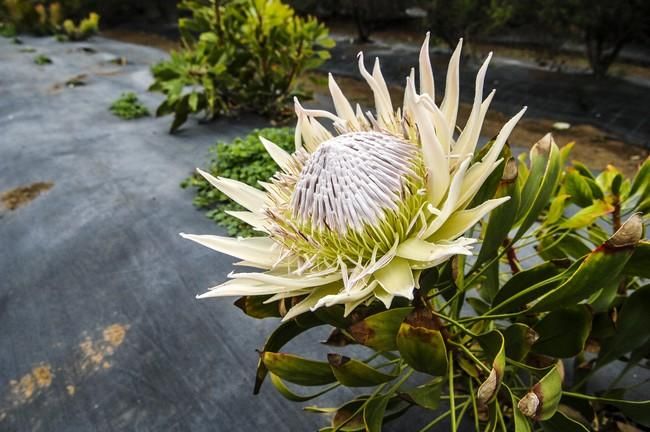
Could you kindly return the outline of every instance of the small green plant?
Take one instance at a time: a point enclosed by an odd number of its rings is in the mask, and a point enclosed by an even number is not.
[[[118,99],[113,102],[109,109],[113,114],[120,118],[129,120],[149,116],[149,110],[138,98],[136,94],[132,92],[125,92]]]
[[[50,64],[53,62],[52,61],[48,56],[41,54],[34,56],[34,63],[38,65],[45,65]]]
[[[237,138],[230,143],[220,142],[210,148],[211,157],[206,168],[212,175],[226,177],[238,180],[255,187],[260,188],[258,181],[266,181],[278,170],[277,166],[266,151],[259,138],[261,136],[268,139],[287,151],[292,151],[294,147],[294,128],[267,128],[259,130],[255,130],[243,138]],[[196,207],[207,210],[207,216],[226,229],[231,236],[250,236],[254,234],[250,226],[226,213],[232,210],[242,210],[242,208],[212,186],[200,175],[195,174],[182,181],[182,188],[192,187],[196,189],[196,196],[193,201]]]
[[[334,45],[326,27],[315,19],[296,16],[292,8],[277,0],[232,0],[228,1],[209,0],[205,1],[184,1],[179,4],[179,9],[190,12],[191,17],[179,19],[179,28],[184,49],[171,54],[171,58],[154,66],[152,70],[155,80],[150,90],[164,93],[167,99],[158,107],[157,116],[174,114],[171,132],[177,130],[192,113],[203,113],[208,120],[218,115],[227,115],[243,111],[256,112],[271,118],[279,118],[286,113],[287,104],[293,96],[300,93],[297,80],[304,71],[318,67],[329,57],[328,49]]]
[[[11,23],[0,23],[0,36],[8,38],[12,38],[16,37],[17,33],[16,26]]]

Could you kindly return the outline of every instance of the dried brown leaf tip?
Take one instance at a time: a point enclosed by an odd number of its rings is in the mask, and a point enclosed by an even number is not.
[[[611,248],[621,248],[635,246],[643,238],[644,232],[644,227],[643,220],[640,214],[638,213],[633,215],[618,229],[614,235],[607,240],[607,245]]]
[[[551,133],[547,133],[547,134],[534,144],[531,150],[531,156],[545,156],[549,154],[551,149],[555,144],[554,138]]]
[[[512,158],[507,161],[504,170],[501,180],[502,183],[511,183],[517,179],[518,173],[518,163],[516,159]]]
[[[488,377],[480,386],[478,390],[477,395],[478,399],[481,404],[487,404],[491,400],[495,393],[497,388],[498,380],[498,374],[496,370],[492,368]]]
[[[537,412],[540,405],[539,397],[532,391],[528,393],[519,401],[518,406],[519,409],[525,416],[533,418],[537,415]]]

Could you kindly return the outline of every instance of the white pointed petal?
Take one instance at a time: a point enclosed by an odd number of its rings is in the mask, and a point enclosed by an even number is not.
[[[489,63],[493,54],[490,52],[477,74],[475,85],[475,95],[472,110],[465,126],[457,141],[453,152],[462,156],[470,154],[474,152],[479,135],[481,127],[480,121],[483,96],[483,88],[485,77]]]
[[[377,84],[383,101],[386,106],[385,108],[386,112],[379,116],[382,117],[386,116],[387,119],[392,119],[394,113],[389,91],[387,85],[381,72],[380,63],[378,58],[376,58],[373,68],[372,76]]]
[[[445,118],[442,112],[435,104],[434,101],[427,96],[426,96],[421,99],[431,114],[437,136],[440,143],[445,154],[449,154],[454,143],[453,138],[452,130],[449,129]]]
[[[380,286],[379,286],[374,289],[374,296],[380,300],[385,306],[388,310],[389,309],[391,305],[394,298],[394,295],[391,294],[385,290]]]
[[[348,291],[344,290],[339,293],[325,296],[320,299],[312,309],[315,310],[321,307],[329,307],[337,304],[352,305],[352,308],[346,307],[347,313],[351,312],[352,309],[370,297],[373,291],[377,285],[377,281],[373,281],[365,286],[361,286],[354,290]]]
[[[214,297],[236,296],[251,295],[266,295],[295,290],[295,288],[288,289],[280,285],[260,284],[258,282],[249,280],[230,280],[222,284],[209,289],[210,290],[195,297],[199,299]]]
[[[358,120],[351,105],[330,73],[328,76],[328,84],[337,115],[344,120],[356,130],[360,130],[360,125]]]
[[[270,268],[276,263],[280,256],[280,251],[276,244],[272,240],[267,237],[235,238],[210,235],[196,235],[180,233],[183,238],[191,240],[216,251],[257,264],[266,268]]]
[[[446,192],[450,181],[449,176],[448,160],[438,139],[432,123],[430,120],[429,112],[426,108],[424,102],[417,101],[414,84],[409,78],[407,81],[407,87],[409,90],[409,100],[416,100],[411,109],[411,113],[415,121],[420,135],[423,157],[427,172],[427,191],[430,203],[434,206],[438,205]]]
[[[253,227],[256,231],[267,232],[266,225],[266,218],[264,215],[247,211],[238,211],[226,210],[225,213],[238,219]]]
[[[449,128],[453,131],[456,125],[456,121],[458,109],[459,97],[459,65],[463,39],[461,38],[451,57],[448,69],[445,90],[445,95],[441,106],[441,110],[447,120]]]
[[[429,52],[429,44],[430,32],[427,32],[425,39],[421,47],[419,58],[419,60],[420,94],[427,94],[431,97],[432,101],[435,101],[435,92],[434,79]]]
[[[504,197],[502,198],[489,200],[474,208],[455,212],[440,229],[434,233],[431,240],[453,239],[460,235],[476,224],[478,221],[495,208],[510,199],[510,197]]]
[[[392,105],[389,94],[383,92],[383,88],[371,74],[365,69],[363,53],[361,51],[358,55],[358,63],[360,72],[371,88],[373,92],[374,96],[377,113],[380,120],[388,121],[393,115]]]
[[[286,172],[290,171],[291,163],[291,155],[287,152],[274,143],[261,136],[260,135],[260,140],[271,157],[282,170]]]
[[[409,265],[408,261],[402,258],[396,257],[386,266],[374,273],[374,277],[385,290],[392,295],[413,299],[413,291],[415,287],[415,282],[413,277],[413,273]]]
[[[453,242],[438,243],[439,248],[434,255],[432,260],[428,261],[411,261],[411,265],[412,269],[427,269],[438,265],[457,255],[463,255],[468,256],[473,255],[471,251],[472,247],[470,245],[476,242],[476,239],[460,238]]]
[[[336,294],[342,290],[342,286],[340,283],[330,284],[313,289],[306,298],[291,308],[282,319],[282,321],[286,321],[308,311],[316,305],[320,299],[328,295]]]
[[[233,279],[243,279],[255,281],[267,284],[285,286],[288,288],[305,288],[319,286],[338,281],[342,278],[339,272],[324,276],[310,277],[307,275],[297,276],[273,274],[268,272],[266,273],[232,273],[228,276]]]
[[[258,213],[266,206],[268,200],[266,193],[244,183],[234,180],[221,177],[217,178],[206,172],[197,168],[197,172],[215,187],[234,201],[241,205],[248,210]]]
[[[403,242],[398,249],[398,256],[409,260],[429,262],[453,255],[460,254],[468,255],[472,253],[465,247],[476,242],[476,240],[463,238],[456,242],[435,243],[415,238],[410,238]]]
[[[492,146],[481,162],[474,164],[468,173],[463,183],[463,191],[462,195],[459,199],[457,208],[463,208],[467,206],[490,174],[496,167],[495,163],[505,144],[510,134],[526,110],[525,106],[521,111],[506,123],[502,128]]]
[[[287,298],[308,294],[312,292],[312,289],[306,289],[302,290],[298,289],[293,291],[276,293],[263,302],[263,304],[268,304],[280,300]]]
[[[466,172],[471,160],[470,158],[466,158],[459,166],[451,182],[445,202],[439,213],[423,233],[423,238],[429,238],[435,231],[439,229],[450,216],[455,209],[462,191],[462,187]]]

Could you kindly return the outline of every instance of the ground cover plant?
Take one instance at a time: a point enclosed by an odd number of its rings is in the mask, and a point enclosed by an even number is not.
[[[132,92],[126,92],[113,102],[109,108],[112,113],[118,117],[128,120],[149,116],[149,110],[138,98],[136,94]]]
[[[483,99],[483,82],[490,57],[478,71],[473,107],[465,126],[455,135],[458,105],[460,43],[451,58],[443,102],[437,103],[426,41],[420,55],[417,90],[415,70],[407,79],[403,107],[394,110],[378,61],[369,73],[360,54],[359,66],[375,97],[376,113],[354,110],[332,77],[329,82],[336,113],[306,109],[296,103],[297,123],[294,147],[290,152],[263,138],[262,143],[279,170],[258,189],[238,181],[198,171],[205,180],[247,210],[232,214],[257,230],[254,237],[243,238],[182,234],[187,239],[242,260],[239,264],[263,271],[229,273],[228,280],[198,297],[238,296],[235,304],[254,319],[283,318],[260,351],[254,391],[258,393],[266,378],[289,401],[306,402],[344,386],[355,390],[353,398],[339,407],[307,406],[306,410],[330,415],[330,424],[323,431],[381,430],[384,423],[414,409],[430,411],[431,421],[420,430],[430,430],[445,420],[453,432],[462,425],[480,431],[621,431],[650,426],[650,401],[627,400],[631,386],[625,375],[648,366],[650,335],[647,310],[650,305],[650,242],[645,238],[644,217],[650,204],[650,160],[645,160],[632,180],[611,167],[597,175],[578,162],[569,163],[571,145],[559,149],[550,134],[540,139],[528,153],[514,159],[506,140],[526,109],[514,116],[484,148],[476,148],[483,120],[495,92]],[[306,358],[286,351],[290,342],[299,335],[320,325],[332,328],[326,343],[332,352],[322,358]],[[598,386],[597,373],[614,363],[619,376]],[[320,123],[318,118],[333,122],[334,135]]]
[[[244,111],[255,112],[274,118],[282,116],[290,99],[301,92],[296,82],[301,73],[319,66],[329,57],[328,48],[334,45],[325,26],[313,18],[298,17],[291,8],[278,0],[266,0],[192,1],[179,2],[179,9],[191,15],[178,21],[183,49],[172,53],[170,59],[151,67],[155,81],[150,90],[165,93],[166,99],[158,108],[157,115],[175,114],[170,131],[176,131],[187,119],[190,114],[201,113],[208,119],[221,115],[228,115]]]
[[[225,177],[237,180],[253,187],[260,188],[259,182],[268,180],[277,170],[277,166],[262,144],[259,137],[263,137],[275,143],[286,151],[290,151],[294,144],[294,128],[266,128],[259,130],[255,130],[243,138],[237,138],[230,142],[220,142],[209,148],[210,160],[204,169],[212,175]],[[241,206],[231,201],[227,196],[216,189],[202,176],[195,174],[182,181],[181,187],[192,187],[197,191],[193,203],[196,207],[205,210],[207,216],[226,229],[231,236],[253,236],[254,232],[248,224],[228,214],[228,212],[245,210]]]

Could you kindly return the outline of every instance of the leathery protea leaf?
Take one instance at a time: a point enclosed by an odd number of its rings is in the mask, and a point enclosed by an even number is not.
[[[305,386],[315,386],[328,384],[337,381],[328,363],[303,358],[292,354],[268,352],[261,353],[263,363],[272,373],[285,380],[293,383]]]
[[[277,302],[267,303],[263,303],[271,296],[243,296],[233,303],[234,305],[241,309],[246,315],[260,319],[270,317],[279,317],[281,316],[278,304]]]
[[[495,193],[494,198],[501,198],[506,196],[510,196],[510,200],[493,210],[490,215],[481,248],[474,267],[494,257],[506,238],[508,233],[512,227],[520,201],[520,193],[519,186],[516,181],[518,176],[517,163],[516,159],[509,159],[506,163],[501,179]]]
[[[522,397],[517,406],[520,411],[526,416],[536,420],[546,420],[552,417],[556,412],[562,393],[562,378],[556,364]]]
[[[392,309],[372,315],[352,325],[348,328],[348,332],[354,337],[356,341],[377,351],[389,351],[397,349],[396,337],[403,319],[414,309],[410,307]]]
[[[633,401],[587,395],[577,393],[565,392],[562,398],[577,399],[582,399],[590,401],[614,406],[621,410],[625,415],[646,427],[650,426],[650,400],[640,401]]]
[[[589,309],[586,305],[577,305],[550,312],[545,316],[534,326],[534,330],[539,336],[539,338],[532,347],[533,352],[546,355],[557,358],[567,358],[578,354],[583,350],[591,328],[592,315]]]
[[[552,310],[567,304],[573,304],[587,298],[600,289],[618,279],[644,233],[643,221],[640,215],[636,214],[629,218],[613,236],[587,256],[575,273],[567,280],[560,285],[544,295],[540,299],[529,311],[534,312],[539,312]]]
[[[503,333],[505,341],[506,355],[507,357],[517,361],[523,360],[528,353],[533,345],[540,336],[532,328],[522,323],[516,323],[506,328]]]
[[[338,382],[347,387],[362,387],[375,386],[394,379],[397,375],[384,373],[360,361],[344,356],[337,354],[328,354],[328,361],[332,371]]]
[[[647,330],[650,326],[650,315],[648,312],[650,309],[650,285],[646,285],[633,292],[625,302],[616,322],[616,331],[613,337],[607,339],[602,342],[597,366],[602,366],[616,359],[622,355],[636,348],[641,346],[648,340],[649,336]]]
[[[517,216],[517,220],[520,221],[520,226],[513,240],[516,240],[520,238],[532,225],[547,204],[558,181],[561,170],[561,165],[560,152],[551,135],[547,134],[533,146],[530,153],[531,157],[531,169],[525,184],[521,193],[521,202]]]
[[[441,377],[437,377],[428,383],[419,386],[407,391],[405,395],[409,397],[417,404],[422,407],[431,410],[436,410],[439,405],[442,388],[444,381]]]
[[[325,324],[313,314],[308,313],[300,316],[293,320],[282,323],[269,337],[264,345],[263,352],[274,352],[279,350],[287,343],[298,335],[311,328]],[[260,358],[257,368],[254,390],[254,394],[258,394],[262,384],[268,372],[262,358]]]
[[[397,334],[396,342],[401,355],[405,362],[415,370],[432,375],[444,375],[447,370],[447,352],[444,340],[440,331],[431,318],[431,313],[423,309],[421,310],[414,310],[405,320],[401,325]]]
[[[479,401],[483,404],[490,404],[495,398],[499,391],[505,371],[506,359],[504,338],[501,332],[496,329],[490,332],[480,336],[478,340],[485,353],[490,360],[492,367],[488,376],[479,387],[477,396]]]
[[[624,269],[624,274],[631,276],[635,276],[645,278],[650,278],[650,260],[650,241],[640,241],[630,259],[627,263]]]

